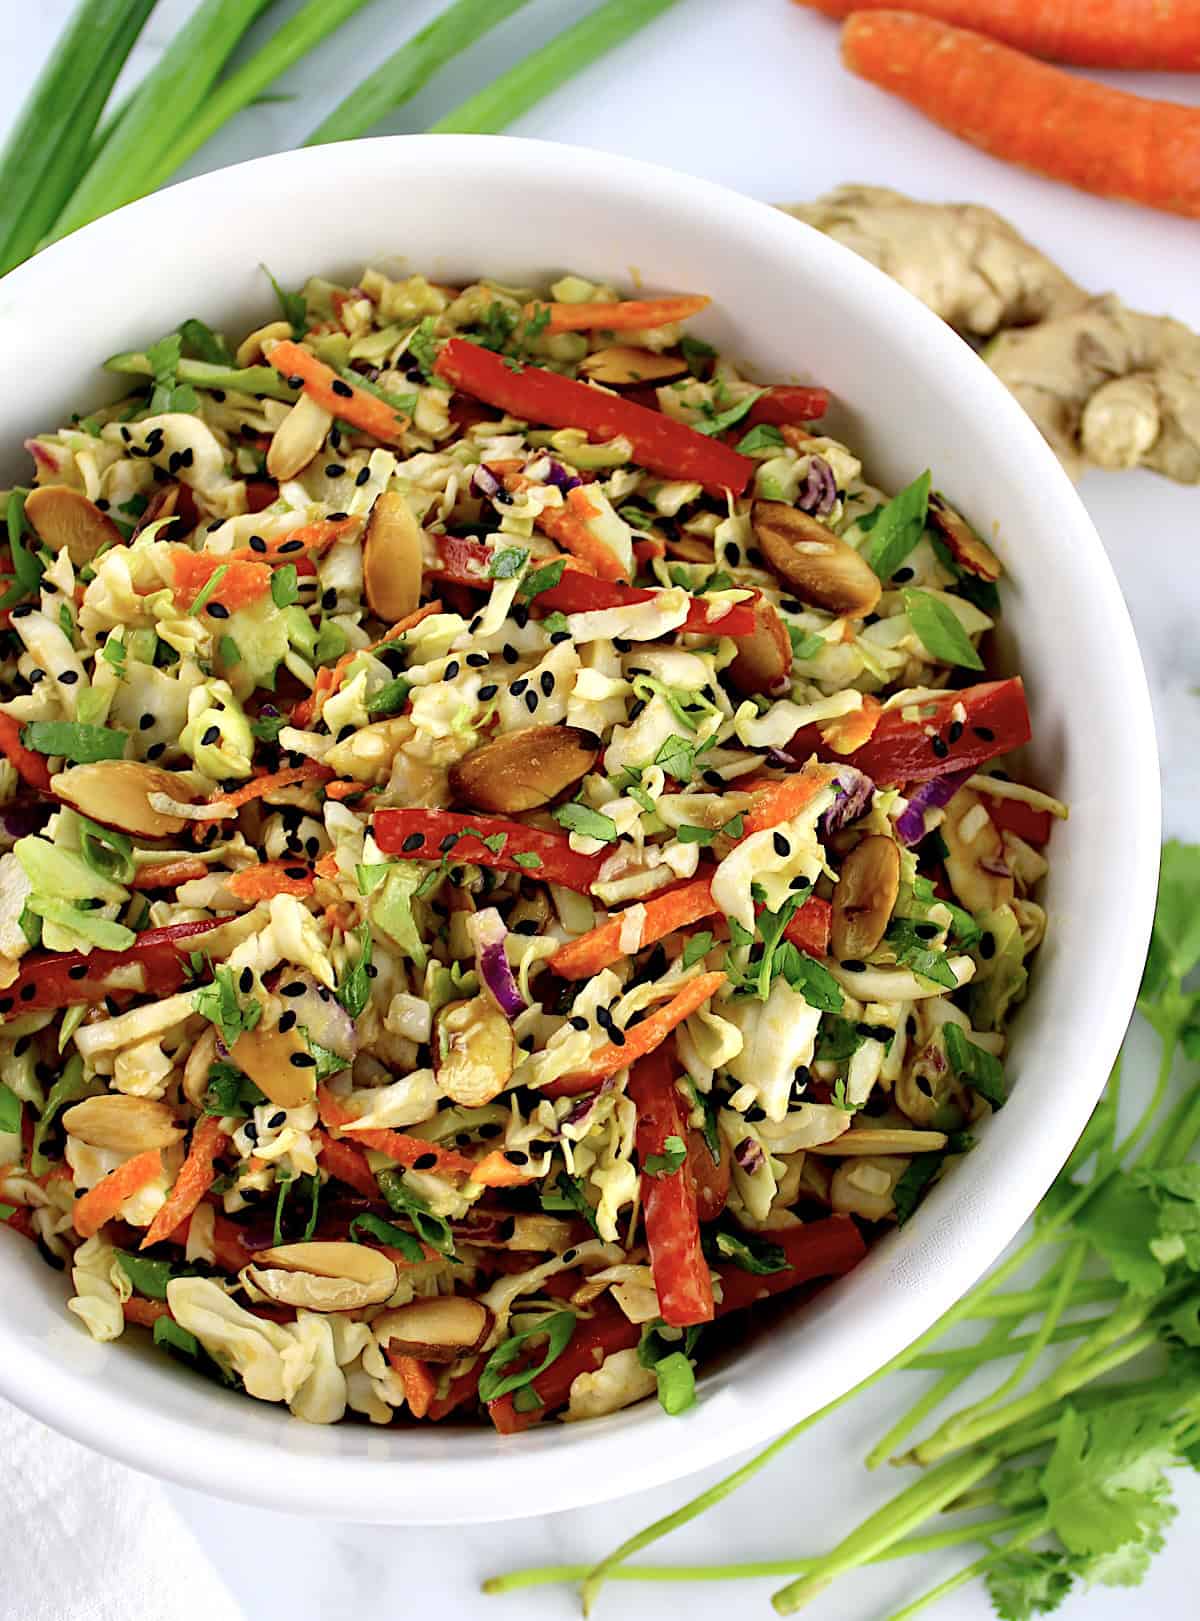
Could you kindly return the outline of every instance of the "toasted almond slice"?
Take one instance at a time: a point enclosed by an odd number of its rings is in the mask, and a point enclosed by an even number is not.
[[[948,1139],[944,1132],[885,1127],[881,1128],[855,1128],[826,1143],[809,1147],[806,1151],[819,1156],[838,1157],[852,1155],[881,1155],[900,1154],[909,1155],[940,1150],[946,1146]]]
[[[882,590],[878,577],[858,553],[824,524],[785,503],[757,500],[752,507],[752,523],[757,542],[769,567],[795,595],[834,614],[861,617],[874,611]]]
[[[82,814],[102,824],[144,837],[165,837],[177,835],[186,825],[183,818],[154,809],[149,800],[150,793],[163,794],[180,803],[193,800],[194,792],[176,773],[135,761],[105,760],[72,767],[51,778],[50,791]]]
[[[994,552],[958,512],[947,503],[937,492],[930,494],[928,506],[929,518],[939,532],[957,563],[974,575],[993,582],[999,579],[1003,571],[1000,561]]]
[[[286,480],[294,477],[308,465],[320,451],[333,422],[333,416],[306,394],[301,394],[273,435],[267,452],[266,463],[268,473],[276,480]]]
[[[372,613],[389,623],[395,623],[414,611],[419,604],[423,563],[421,526],[404,496],[397,491],[383,491],[372,506],[363,541],[364,590]]]
[[[280,319],[266,324],[252,332],[246,337],[236,351],[235,360],[238,368],[245,368],[261,362],[266,355],[264,346],[292,338],[292,328],[288,321]]]
[[[382,1314],[373,1321],[372,1330],[380,1346],[390,1346],[401,1354],[441,1363],[450,1363],[482,1346],[491,1328],[492,1315],[480,1302],[466,1297],[448,1295],[427,1299],[420,1299]]]
[[[488,997],[480,995],[466,1001],[454,1002],[442,1008],[437,1016],[435,1030],[435,1067],[438,1084],[442,1091],[455,1102],[470,1107],[478,1107],[489,1102],[505,1089],[516,1062],[516,1045],[512,1030],[506,1018]]]
[[[667,554],[686,562],[714,565],[714,551],[712,541],[685,531],[675,536],[668,536],[665,541]]]
[[[832,904],[831,939],[834,955],[840,960],[863,959],[876,949],[883,937],[898,895],[900,876],[900,854],[898,845],[886,835],[869,835],[861,840],[843,861]]]
[[[66,547],[74,567],[80,568],[90,563],[104,546],[123,544],[123,536],[114,522],[80,491],[65,485],[46,485],[34,489],[25,500],[25,513],[41,539],[55,553]]]
[[[92,1146],[130,1153],[166,1147],[182,1139],[185,1130],[174,1122],[171,1108],[164,1103],[147,1098],[121,1094],[103,1094],[82,1100],[63,1112],[63,1124],[71,1135]]]
[[[737,639],[737,655],[727,669],[727,675],[738,692],[745,694],[772,692],[787,677],[791,670],[793,654],[787,628],[774,606],[761,596],[754,604],[755,629],[751,635]]]
[[[599,740],[591,733],[566,725],[545,725],[502,735],[464,757],[450,768],[449,781],[455,799],[475,809],[500,814],[514,814],[534,810],[551,802],[592,769],[599,755]]]
[[[286,1031],[278,1030],[278,1017],[282,1009],[277,998],[269,998],[263,1016],[255,1027],[240,1036],[231,1051],[233,1060],[278,1108],[288,1109],[301,1107],[316,1096],[316,1070],[303,1033],[297,1024]]]
[[[634,387],[644,383],[660,384],[687,374],[687,363],[681,356],[668,353],[658,353],[634,346],[618,345],[598,350],[586,356],[579,364],[579,371],[588,378],[611,388]]]
[[[253,1264],[244,1269],[242,1276],[263,1294],[277,1302],[319,1312],[354,1310],[386,1301],[396,1288],[399,1274],[395,1263],[379,1250],[352,1242],[313,1241],[277,1246],[258,1252]]]

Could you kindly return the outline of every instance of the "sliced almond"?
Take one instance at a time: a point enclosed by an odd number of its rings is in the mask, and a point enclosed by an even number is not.
[[[725,672],[738,692],[745,694],[773,692],[790,673],[793,655],[791,643],[786,626],[777,610],[762,596],[754,602],[755,628],[751,635],[737,638],[737,654]]]
[[[945,1132],[885,1127],[850,1129],[830,1142],[810,1147],[807,1152],[820,1156],[839,1157],[853,1155],[883,1155],[902,1154],[909,1155],[940,1150],[946,1146],[948,1140]]]
[[[159,1101],[123,1094],[104,1094],[80,1101],[65,1111],[62,1118],[66,1130],[73,1136],[94,1147],[130,1153],[167,1147],[183,1138],[185,1130],[175,1123],[170,1107]]]
[[[480,995],[469,1000],[450,1003],[438,1013],[435,1028],[435,1067],[438,1084],[442,1091],[455,1102],[469,1107],[477,1107],[490,1102],[506,1088],[516,1062],[516,1045],[512,1030],[506,1018],[488,997]]]
[[[332,426],[333,416],[307,394],[301,394],[273,435],[266,456],[267,471],[276,481],[294,478],[318,455]]]
[[[973,574],[992,582],[998,580],[1002,573],[1002,566],[997,556],[959,513],[934,491],[929,498],[928,508],[929,518],[942,537],[956,562]]]
[[[848,1162],[838,1166],[832,1177],[829,1192],[829,1202],[834,1211],[859,1216],[868,1221],[882,1221],[895,1213],[893,1190],[911,1161],[905,1156],[894,1155],[886,1157],[866,1156],[853,1158]]]
[[[151,793],[163,794],[178,802],[189,802],[195,798],[194,790],[176,773],[136,761],[105,760],[74,766],[51,779],[51,791],[82,814],[102,824],[144,837],[167,837],[177,835],[187,825],[182,817],[155,810],[148,799]]]
[[[172,482],[157,489],[137,521],[133,533],[134,539],[153,524],[168,518],[176,520],[169,528],[160,532],[160,537],[180,541],[198,524],[199,516],[192,490],[186,485]]]
[[[869,957],[882,940],[898,895],[900,875],[900,854],[898,845],[886,835],[869,835],[858,843],[843,862],[833,898],[831,924],[831,942],[834,955],[843,962]]]
[[[876,609],[882,590],[878,577],[858,552],[816,519],[784,503],[758,500],[752,506],[752,523],[757,543],[769,567],[795,596],[839,616],[862,617]]]
[[[714,561],[714,550],[712,541],[683,531],[676,536],[667,536],[665,542],[667,554],[686,562],[713,565]]]
[[[599,755],[599,740],[591,733],[566,725],[545,725],[502,735],[467,755],[449,768],[449,782],[456,800],[477,810],[502,814],[514,814],[534,810],[553,801],[592,769]]]
[[[396,1290],[399,1274],[395,1263],[379,1250],[350,1242],[313,1241],[277,1246],[258,1252],[253,1263],[241,1274],[263,1294],[277,1302],[319,1312],[354,1310],[386,1301]]]
[[[373,1321],[372,1328],[377,1342],[400,1353],[435,1362],[450,1363],[483,1345],[491,1328],[492,1315],[480,1302],[466,1297],[448,1295],[418,1300],[382,1314]]]
[[[364,535],[363,552],[364,589],[372,614],[393,624],[414,611],[419,604],[423,563],[421,526],[404,496],[396,491],[383,491],[373,504]]]
[[[946,871],[952,890],[963,907],[974,913],[995,910],[1012,902],[1014,895],[1014,881],[1006,866],[1002,836],[979,795],[964,786],[951,800],[939,829],[947,847]]]
[[[687,363],[681,356],[668,353],[657,353],[633,346],[620,345],[608,347],[589,354],[579,363],[579,371],[592,380],[611,388],[634,387],[644,383],[660,384],[687,375]]]
[[[80,568],[90,563],[104,546],[122,544],[124,538],[114,522],[80,491],[65,485],[47,485],[34,489],[25,500],[25,514],[43,542],[55,553],[66,547],[74,567]]]
[[[269,1005],[257,1025],[240,1036],[231,1051],[233,1062],[242,1069],[277,1107],[285,1109],[298,1108],[314,1099],[316,1091],[316,1066],[300,1027],[295,1025],[283,1032],[277,1025],[280,1008],[276,1005]],[[277,999],[270,998],[268,1004],[277,1004]]]
[[[252,332],[246,337],[236,351],[235,360],[238,368],[245,368],[261,362],[265,357],[265,346],[290,339],[292,335],[291,323],[281,319],[266,324]]]

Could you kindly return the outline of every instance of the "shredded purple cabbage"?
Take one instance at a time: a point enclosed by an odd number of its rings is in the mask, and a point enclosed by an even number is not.
[[[506,948],[506,930],[496,908],[488,908],[474,915],[472,926],[475,938],[478,970],[481,980],[506,1018],[514,1019],[528,1006],[521,994],[507,957]]]
[[[837,481],[830,466],[822,457],[814,455],[810,458],[806,481],[798,496],[797,505],[804,512],[818,516],[826,514],[831,510],[837,499]]]
[[[928,832],[926,818],[928,812],[946,806],[972,774],[973,767],[930,779],[914,789],[902,814],[896,820],[895,827],[899,841],[908,848],[921,842]]]
[[[500,479],[481,463],[475,470],[472,476],[471,487],[472,492],[481,498],[491,501],[502,491]]]
[[[545,482],[555,486],[565,493],[571,489],[581,485],[584,481],[559,463],[550,459]]]
[[[3,834],[0,843],[11,842],[39,831],[53,812],[53,807],[49,803],[19,802],[6,806],[0,818]]]
[[[741,1170],[748,1175],[753,1175],[764,1163],[764,1153],[758,1142],[753,1137],[745,1137],[733,1149],[733,1158]]]
[[[822,838],[826,838],[856,820],[869,809],[874,792],[874,785],[869,776],[851,765],[842,765],[839,769],[833,785],[840,791],[834,803],[822,814],[818,826]]]

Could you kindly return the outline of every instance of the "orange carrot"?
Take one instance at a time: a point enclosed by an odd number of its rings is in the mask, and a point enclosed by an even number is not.
[[[540,318],[543,312],[549,311],[549,320],[544,330],[550,334],[590,330],[620,331],[645,330],[686,319],[701,312],[712,300],[706,295],[678,295],[618,302],[546,303],[536,302],[526,306],[524,312],[527,319]]]
[[[346,780],[337,780],[330,782],[326,785],[325,792],[328,798],[337,801],[347,800],[366,791],[368,784],[351,779]],[[321,876],[336,876],[332,873]]]
[[[748,835],[766,830],[798,815],[817,793],[829,783],[836,774],[836,767],[820,764],[806,766],[801,770],[762,788],[753,805],[744,817],[744,833]]]
[[[356,1118],[342,1100],[324,1086],[317,1093],[318,1110],[322,1124],[333,1130],[351,1129],[353,1142],[381,1153],[410,1169],[433,1155],[432,1163],[421,1166],[446,1174],[469,1174],[474,1168],[475,1162],[458,1151],[445,1149],[430,1141],[389,1129],[352,1130]]]
[[[215,805],[239,807],[249,802],[301,782],[330,780],[334,775],[332,769],[310,758],[298,766],[285,768],[276,772],[258,775],[234,791],[217,795],[210,803]]]
[[[205,863],[197,859],[179,858],[173,860],[147,863],[137,868],[133,878],[129,880],[129,887],[136,890],[149,890],[173,888],[180,884],[207,876],[209,869]]]
[[[228,879],[226,886],[238,899],[250,904],[270,899],[277,895],[307,896],[312,893],[315,881],[311,872],[302,866],[275,861],[261,863],[241,870]]]
[[[672,932],[708,916],[716,909],[709,878],[699,878],[644,902],[644,917],[636,950],[641,950]],[[549,966],[561,976],[570,979],[586,979],[621,960],[627,953],[621,949],[620,937],[625,926],[623,913],[618,915],[559,948],[549,959]]]
[[[835,753],[843,755],[850,754],[870,740],[877,726],[882,710],[880,702],[870,694],[864,694],[861,708],[819,724],[819,732],[826,746]]]
[[[544,1095],[550,1097],[568,1096],[594,1089],[597,1083],[655,1050],[677,1026],[713,995],[727,977],[724,972],[716,971],[702,974],[682,987],[672,999],[626,1030],[624,1044],[608,1043],[592,1055],[585,1070],[563,1077],[541,1089]]]
[[[261,561],[235,561],[213,553],[181,551],[175,553],[172,563],[175,600],[186,611],[218,570],[225,570],[208,600],[234,611],[258,600],[270,590],[272,574],[270,566]]]
[[[294,706],[291,716],[294,725],[302,729],[310,725],[317,712],[317,699],[322,702],[339,688],[346,670],[362,652],[367,651],[396,639],[431,615],[442,612],[442,602],[435,601],[415,610],[392,626],[381,640],[365,649],[355,649],[341,656],[333,666],[325,666],[318,670],[315,684],[310,694]]]
[[[477,1162],[470,1174],[470,1181],[484,1186],[501,1188],[525,1185],[539,1178],[509,1162],[502,1150],[493,1150]]]
[[[666,555],[666,541],[655,536],[645,539],[634,540],[633,547],[635,559],[640,568],[646,568],[656,559]]]
[[[320,1165],[330,1176],[345,1183],[369,1199],[379,1200],[379,1187],[363,1152],[348,1142],[328,1136],[319,1130],[310,1133]]]
[[[74,1203],[73,1222],[76,1232],[84,1239],[92,1237],[108,1221],[116,1216],[125,1200],[162,1174],[161,1150],[151,1149],[135,1156],[105,1176],[91,1189]]]
[[[604,542],[596,537],[587,527],[587,521],[599,515],[599,510],[593,505],[586,486],[577,486],[568,492],[564,507],[545,509],[537,519],[538,526],[561,546],[589,567],[600,579],[628,581],[629,571],[624,564]]]
[[[342,379],[310,351],[294,341],[285,340],[273,345],[267,358],[271,365],[285,377],[300,379],[305,392],[325,410],[387,444],[397,444],[410,420],[380,398],[355,387]]]
[[[141,1326],[152,1328],[158,1318],[171,1315],[169,1307],[165,1301],[134,1296],[122,1303],[122,1312],[126,1321]]]
[[[319,859],[314,865],[314,872],[316,876],[327,880],[337,879],[339,872],[338,862],[336,854],[331,851]],[[330,787],[345,786],[337,784],[331,784]],[[362,784],[354,784],[358,788],[362,788]],[[325,791],[329,794],[329,786]]]
[[[144,1249],[167,1238],[178,1225],[190,1217],[215,1179],[214,1162],[229,1143],[229,1137],[223,1130],[217,1117],[206,1114],[198,1123],[193,1133],[188,1153],[165,1202],[156,1215],[139,1246]]]
[[[1052,5],[1033,0],[908,0],[908,10],[981,33],[1012,47],[1049,60],[1084,66],[1131,70],[1189,71],[1200,68],[1200,11],[1188,4],[1164,4],[1162,0],[1058,0]],[[839,20],[852,13],[874,9],[871,0],[796,0]]]
[[[1044,64],[985,37],[901,10],[854,13],[843,26],[842,57],[852,71],[897,95],[954,134],[996,156],[1084,190],[1192,217],[1200,217],[1200,109],[1145,98],[1111,89]]]
[[[413,1417],[419,1419],[426,1417],[436,1393],[436,1383],[426,1364],[417,1358],[392,1351],[390,1345],[387,1349],[387,1358],[403,1383],[408,1406]]]

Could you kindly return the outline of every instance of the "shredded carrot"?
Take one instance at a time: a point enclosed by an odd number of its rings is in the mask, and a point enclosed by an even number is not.
[[[550,334],[590,330],[630,331],[646,330],[686,319],[699,313],[712,301],[706,295],[676,295],[649,299],[614,302],[548,303],[535,302],[524,307],[526,319],[540,319],[544,311],[549,313],[549,320],[544,330]]]
[[[329,1136],[319,1130],[310,1133],[318,1159],[329,1175],[345,1183],[369,1199],[378,1201],[380,1194],[379,1186],[362,1151],[349,1142]]]
[[[397,445],[410,420],[385,401],[347,383],[308,349],[290,339],[273,344],[267,358],[270,364],[285,377],[300,379],[305,392],[325,410],[387,444]]]
[[[229,1139],[216,1116],[205,1115],[198,1123],[193,1133],[188,1152],[168,1197],[150,1225],[139,1247],[144,1249],[167,1238],[180,1223],[189,1218],[215,1179],[214,1162],[228,1144]]]
[[[259,600],[270,590],[272,575],[271,567],[261,560],[234,560],[211,553],[180,550],[173,556],[174,598],[181,609],[188,610],[218,570],[224,570],[209,600],[233,611]]]
[[[502,1150],[493,1150],[476,1163],[470,1175],[470,1181],[484,1186],[500,1188],[525,1185],[538,1179],[537,1175],[532,1175],[509,1162]]]
[[[641,950],[672,932],[704,918],[717,909],[712,897],[710,880],[702,877],[644,902],[644,918],[636,950]],[[624,914],[617,915],[558,949],[549,959],[549,965],[557,974],[570,979],[587,979],[629,954],[621,949],[620,938],[625,926]]]
[[[319,859],[314,866],[314,872],[316,876],[327,880],[337,879],[339,872],[338,863],[336,854],[331,851]],[[341,785],[332,783],[331,787]],[[329,787],[325,791],[329,794]]]
[[[825,745],[835,753],[842,755],[850,754],[870,740],[882,715],[882,704],[870,694],[864,694],[861,708],[819,724],[818,729]]]
[[[596,1084],[658,1048],[673,1029],[711,997],[727,977],[724,972],[716,971],[702,974],[682,987],[672,999],[626,1030],[624,1044],[608,1043],[592,1055],[585,1070],[551,1083],[542,1089],[545,1096],[553,1097],[565,1096],[594,1089]]]
[[[388,1360],[402,1381],[409,1409],[415,1419],[425,1418],[436,1393],[436,1383],[426,1364],[417,1358],[392,1351],[390,1345],[387,1349]]]
[[[325,790],[327,798],[337,801],[342,801],[350,799],[366,791],[368,784],[351,779],[333,781],[327,784]]]
[[[240,548],[227,555],[238,560],[265,562],[282,562],[295,561],[304,554],[315,552],[320,556],[343,536],[355,531],[364,521],[363,516],[349,516],[341,519],[321,519],[272,538],[265,538],[266,552],[249,548]]]
[[[355,649],[341,656],[333,666],[325,666],[318,670],[315,684],[310,694],[294,706],[291,716],[293,724],[300,729],[306,729],[317,715],[319,706],[340,687],[346,670],[362,654],[396,639],[431,615],[442,612],[442,601],[433,601],[404,617],[391,627],[380,641],[372,644],[367,649]]]
[[[432,1142],[390,1129],[380,1128],[353,1130],[356,1116],[328,1087],[320,1087],[317,1096],[319,1116],[324,1125],[333,1130],[351,1130],[353,1143],[372,1149],[409,1168],[433,1155],[434,1163],[425,1167],[449,1174],[469,1174],[474,1168],[475,1162],[457,1151],[445,1149]]]
[[[226,886],[238,899],[250,904],[270,899],[278,895],[308,896],[312,893],[315,881],[311,872],[301,866],[276,861],[263,863],[243,869],[229,878]]]
[[[209,803],[213,805],[238,807],[287,787],[306,781],[326,781],[334,776],[332,769],[310,758],[300,765],[256,776],[236,790],[215,796]]]
[[[577,486],[568,492],[564,507],[549,508],[540,513],[536,521],[539,527],[567,551],[571,553],[600,578],[605,580],[628,581],[629,571],[609,547],[588,529],[588,521],[600,514],[592,503],[586,486]]]
[[[171,1316],[170,1309],[165,1301],[134,1296],[122,1303],[123,1316],[127,1322],[151,1328],[160,1317]]]
[[[799,771],[766,786],[760,791],[751,810],[746,813],[744,820],[744,833],[748,835],[763,831],[795,817],[836,775],[837,768],[828,764],[807,765]]]
[[[128,881],[130,888],[137,890],[148,890],[172,888],[189,881],[207,876],[209,870],[206,864],[198,859],[180,858],[166,861],[146,863],[137,869],[133,878]]]
[[[83,1238],[90,1238],[108,1221],[116,1216],[125,1200],[159,1176],[162,1170],[161,1151],[153,1148],[135,1156],[103,1177],[96,1185],[75,1202],[73,1209],[73,1222],[76,1232]]]

